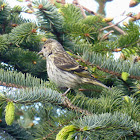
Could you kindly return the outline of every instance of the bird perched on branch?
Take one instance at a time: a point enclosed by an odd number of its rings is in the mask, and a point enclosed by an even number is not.
[[[39,54],[43,54],[44,57],[46,57],[47,68],[47,72],[50,80],[55,83],[58,87],[66,87],[68,88],[63,95],[64,97],[70,89],[72,89],[81,84],[87,83],[104,87],[104,88],[108,88],[108,87],[93,77],[92,78],[91,74],[80,65],[66,52],[61,44],[57,41],[53,39],[48,39],[43,46],[41,52],[40,50]]]

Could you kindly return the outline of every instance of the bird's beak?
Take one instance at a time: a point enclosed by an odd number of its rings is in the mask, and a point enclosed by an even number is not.
[[[43,55],[43,51],[41,50],[42,51],[38,52],[39,55]]]

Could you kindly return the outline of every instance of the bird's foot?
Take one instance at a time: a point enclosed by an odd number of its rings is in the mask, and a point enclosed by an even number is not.
[[[62,95],[62,96],[66,96],[66,95],[70,90],[72,88],[68,88]]]

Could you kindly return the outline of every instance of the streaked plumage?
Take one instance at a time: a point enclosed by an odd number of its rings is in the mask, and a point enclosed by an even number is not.
[[[108,87],[100,82],[96,79],[90,75],[90,73],[86,70],[73,59],[63,48],[61,44],[57,41],[53,39],[48,39],[45,43],[42,49],[39,53],[41,54],[41,53],[46,57],[47,67],[47,72],[50,80],[54,82],[57,86],[62,87],[66,87],[69,89],[73,88],[72,89],[80,84],[87,83],[88,83],[101,86],[107,88],[109,88]]]

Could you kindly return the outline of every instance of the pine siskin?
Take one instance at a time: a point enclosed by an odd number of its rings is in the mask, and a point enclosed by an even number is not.
[[[99,81],[90,75],[91,74],[80,65],[64,50],[62,45],[57,41],[53,39],[48,39],[45,43],[42,49],[39,53],[39,54],[43,54],[46,58],[47,68],[47,72],[50,80],[55,83],[58,87],[66,87],[68,88],[64,94],[62,95],[66,95],[67,92],[71,89],[72,89],[81,84],[88,83],[101,86],[105,88],[109,88],[107,86],[103,84]]]

